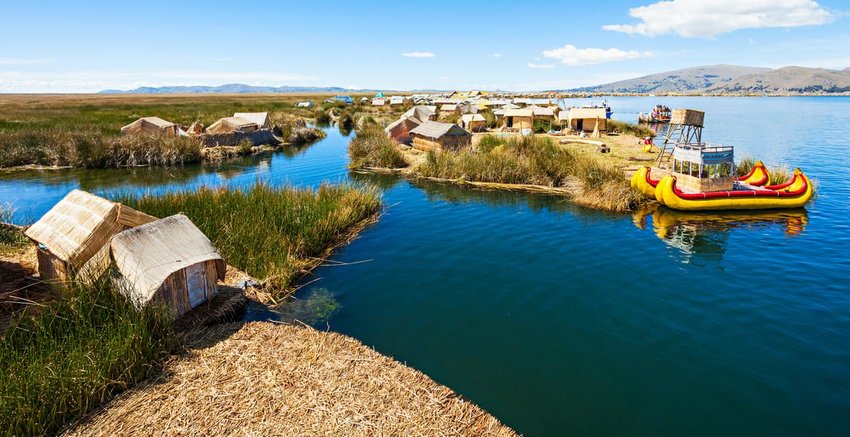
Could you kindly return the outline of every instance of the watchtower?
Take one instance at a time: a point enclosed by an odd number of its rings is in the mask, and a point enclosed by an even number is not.
[[[704,118],[704,112],[702,111],[687,109],[673,109],[672,116],[660,152],[657,158],[657,162],[660,166],[663,162],[669,162],[675,147],[681,144],[694,144],[702,142],[702,133]]]

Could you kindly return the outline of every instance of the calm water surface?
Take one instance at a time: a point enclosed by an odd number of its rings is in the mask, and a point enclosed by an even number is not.
[[[819,198],[805,211],[717,216],[678,214],[663,210],[647,215],[625,216],[588,211],[557,198],[528,194],[466,190],[447,185],[414,183],[394,177],[354,175],[345,171],[347,138],[331,129],[326,140],[307,148],[240,160],[219,166],[196,166],[173,170],[25,172],[0,175],[0,202],[14,202],[21,222],[37,218],[75,186],[98,192],[120,189],[156,190],[208,184],[248,185],[259,178],[277,184],[316,185],[322,181],[361,180],[381,185],[388,210],[381,220],[333,258],[354,265],[321,267],[315,274],[321,279],[302,290],[327,289],[342,307],[328,322],[331,329],[350,335],[446,384],[526,435],[845,435],[850,429],[850,213],[850,98],[659,98],[609,98],[618,119],[631,121],[657,103],[707,111],[704,140],[735,145],[738,156],[749,155],[773,165],[799,166],[820,183]]]

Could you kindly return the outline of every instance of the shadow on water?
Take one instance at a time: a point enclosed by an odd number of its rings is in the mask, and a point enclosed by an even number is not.
[[[724,257],[730,230],[741,228],[752,230],[761,227],[783,227],[785,235],[790,237],[797,236],[804,232],[808,222],[808,216],[805,209],[761,211],[725,212],[682,212],[660,206],[653,210],[638,212],[633,217],[634,224],[640,229],[646,229],[648,218],[651,218],[653,233],[667,245],[676,249],[683,255],[681,261],[688,264],[696,257],[707,260],[719,260]]]

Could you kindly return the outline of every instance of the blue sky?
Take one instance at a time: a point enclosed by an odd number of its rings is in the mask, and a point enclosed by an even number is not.
[[[302,2],[249,1],[237,2],[201,2],[152,1],[28,2],[3,0],[0,33],[0,92],[91,92],[109,88],[127,89],[141,86],[225,84],[331,86],[389,89],[478,89],[537,90],[593,85],[667,70],[718,63],[773,67],[797,65],[840,69],[850,67],[850,3],[837,0],[677,0],[658,2],[651,0],[585,2],[579,7],[567,2],[545,1],[363,2],[340,1]]]

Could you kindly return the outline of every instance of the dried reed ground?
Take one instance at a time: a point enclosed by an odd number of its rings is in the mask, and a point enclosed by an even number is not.
[[[68,431],[69,435],[415,435],[479,435],[510,436],[517,435],[483,410],[418,371],[380,354],[356,340],[340,334],[299,326],[278,325],[264,322],[221,325],[198,332],[188,339],[189,353],[169,359],[162,374],[121,395],[103,409]]]

